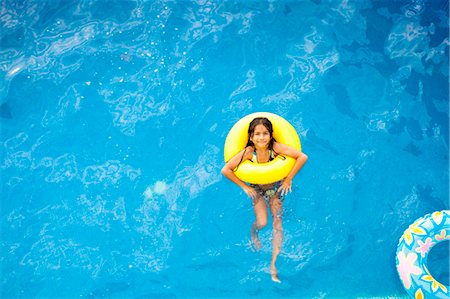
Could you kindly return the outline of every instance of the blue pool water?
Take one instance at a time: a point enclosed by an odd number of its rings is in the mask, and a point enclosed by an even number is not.
[[[430,212],[449,208],[449,71],[448,2],[436,0],[373,1],[353,0],[263,1],[180,1],[2,0],[0,5],[1,237],[1,298],[323,298],[406,297],[395,268],[395,249],[402,232],[417,218]],[[265,110],[281,115],[295,126],[309,160],[294,180],[293,191],[284,202],[284,245],[278,264],[282,285],[270,282],[271,228],[261,231],[262,251],[253,253],[248,232],[254,218],[250,201],[239,188],[221,176],[224,140],[231,126],[245,114]],[[431,272],[448,284],[448,249],[440,245],[429,255]]]

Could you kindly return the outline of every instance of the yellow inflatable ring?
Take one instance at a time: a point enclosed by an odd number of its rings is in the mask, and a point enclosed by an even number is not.
[[[273,126],[273,136],[277,142],[285,144],[301,150],[300,140],[293,126],[283,118],[275,114],[266,112],[258,112],[247,115],[236,122],[229,132],[226,139],[224,149],[224,156],[225,162],[229,161],[235,155],[245,148],[248,140],[248,130],[250,122],[257,117],[265,117],[269,119]],[[295,159],[278,155],[275,159],[269,162],[258,164],[247,160],[241,163],[235,172],[237,177],[246,182],[253,184],[267,184],[276,182],[283,179],[289,174],[295,163]]]

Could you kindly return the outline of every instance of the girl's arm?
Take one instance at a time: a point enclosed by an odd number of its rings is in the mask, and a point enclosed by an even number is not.
[[[257,195],[256,191],[241,180],[236,176],[233,170],[241,163],[246,160],[250,160],[252,157],[252,151],[250,147],[243,150],[230,159],[221,170],[222,174],[237,185],[242,188],[247,195],[252,198],[255,198]]]
[[[296,161],[292,169],[287,176],[283,180],[282,186],[277,191],[281,191],[281,195],[285,195],[292,191],[292,180],[294,177],[304,165],[309,157],[299,150],[287,145],[281,143],[275,142],[273,148],[276,153],[284,155],[296,159]]]

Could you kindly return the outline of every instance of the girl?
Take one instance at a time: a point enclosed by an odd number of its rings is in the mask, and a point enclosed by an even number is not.
[[[256,249],[259,250],[261,246],[258,236],[259,230],[266,226],[268,218],[267,206],[269,206],[273,221],[272,225],[273,229],[273,238],[272,242],[273,248],[272,258],[270,268],[272,279],[275,282],[280,282],[275,264],[280,251],[283,236],[282,227],[282,210],[283,196],[292,191],[292,180],[297,173],[304,165],[308,157],[300,151],[290,146],[276,142],[273,136],[273,131],[272,124],[267,118],[259,117],[252,120],[249,126],[248,133],[248,142],[246,147],[227,162],[222,171],[223,175],[242,188],[247,195],[252,199],[253,207],[256,219],[251,228],[251,239]],[[282,155],[291,157],[296,159],[295,165],[286,177],[281,181],[269,184],[259,185],[250,184],[248,185],[237,177],[234,172],[242,161],[249,160],[255,163],[265,163],[274,159],[278,155]]]

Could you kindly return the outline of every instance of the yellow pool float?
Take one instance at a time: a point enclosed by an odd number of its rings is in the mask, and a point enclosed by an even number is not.
[[[301,150],[301,144],[297,132],[291,124],[283,118],[275,114],[266,112],[258,112],[247,115],[234,124],[227,136],[224,148],[224,158],[226,162],[246,147],[248,139],[248,131],[250,122],[257,117],[265,117],[269,119],[273,126],[273,136],[277,142],[285,144]],[[247,160],[241,163],[235,172],[237,177],[246,182],[253,184],[267,184],[276,182],[283,179],[289,174],[295,163],[295,159],[286,156],[278,155],[270,162],[258,164]]]

